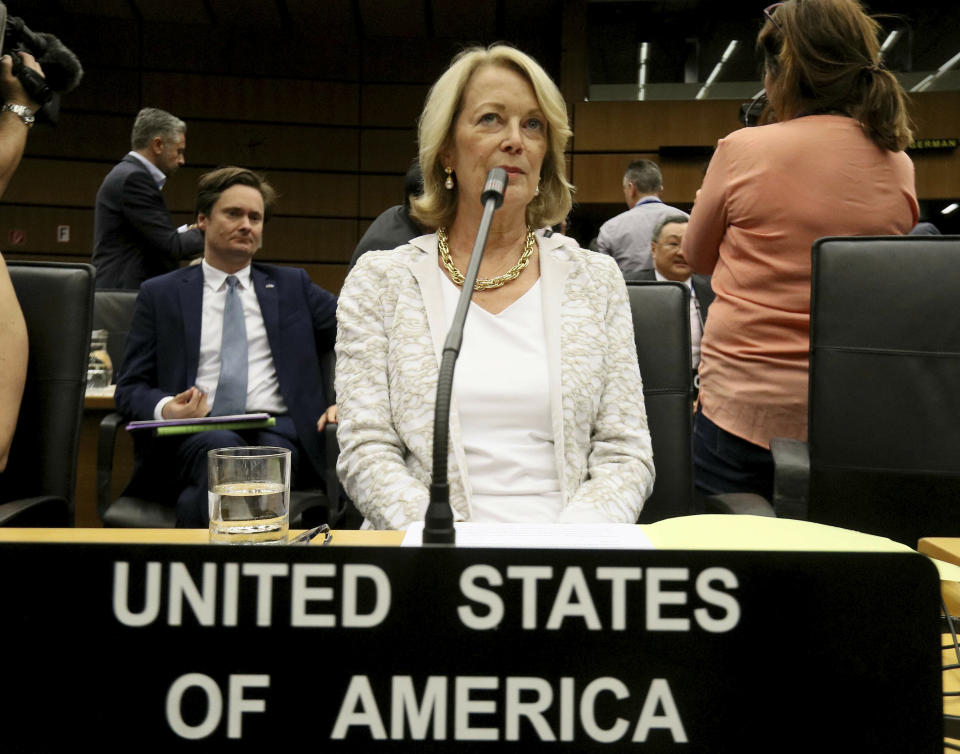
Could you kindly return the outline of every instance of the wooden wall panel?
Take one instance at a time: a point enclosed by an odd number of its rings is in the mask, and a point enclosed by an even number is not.
[[[171,217],[174,227],[179,227],[192,224],[196,221],[196,215],[195,211],[192,210],[188,211],[181,211],[171,212]]]
[[[562,45],[561,70],[560,79],[557,83],[568,104],[584,102],[588,91],[587,80],[588,61],[587,52],[587,40],[583,31],[587,28],[586,9],[586,2],[567,2],[563,6]]]
[[[157,4],[146,2],[134,3],[140,15],[147,21],[155,22],[157,26],[162,26],[164,21],[168,23],[174,18],[181,23],[192,24],[202,24],[210,20],[206,7],[208,3],[197,3],[190,0],[165,0],[162,4]]]
[[[196,205],[196,187],[199,176],[209,168],[192,167],[188,163],[167,179],[163,191],[164,199],[170,213],[193,213]],[[111,169],[112,165],[102,166],[101,180]],[[90,202],[92,207],[95,203],[95,195]]]
[[[356,39],[339,35],[333,29],[281,28],[239,28],[229,17],[215,24],[150,23],[143,26],[142,66],[147,69],[188,72],[202,71],[207,73],[237,75],[253,78],[269,77],[298,78],[306,80],[357,80],[359,66],[356,56]],[[253,0],[264,6],[276,4]]]
[[[405,173],[412,161],[417,155],[416,132],[399,130],[368,130],[361,131],[361,170],[369,172],[386,172]]]
[[[97,191],[110,166],[93,162],[72,162],[64,160],[51,160],[24,158],[10,183],[4,196],[4,202],[24,204],[57,205],[69,205],[93,208]]]
[[[408,128],[415,128],[424,104],[429,87],[425,85],[389,84],[365,84],[361,90],[361,121],[364,126],[382,126]]]
[[[960,91],[911,94],[911,113],[917,138],[960,138]],[[915,165],[918,197],[922,199],[955,199],[960,197],[960,148],[952,151],[916,152],[910,153]]]
[[[140,108],[139,97],[131,97],[131,93],[139,93],[141,75],[137,70],[106,68],[89,68],[87,59],[83,58],[85,75],[77,89],[62,98],[62,107],[90,111],[97,111],[130,116],[130,122],[132,126],[132,117]],[[65,110],[62,114],[65,119],[68,115]]]
[[[227,123],[211,121],[188,122],[187,141],[188,157],[191,161],[211,165],[237,165],[253,168],[280,168],[302,170],[356,171],[359,165],[359,131],[355,128],[336,128],[268,123]]]
[[[910,113],[916,127],[917,135],[926,138],[958,137],[958,125],[960,121],[960,91],[944,91],[942,92],[929,92],[910,94]]]
[[[47,252],[24,252],[4,250],[3,255],[7,261],[29,261],[52,262],[90,263],[89,255],[73,254],[54,254]]]
[[[348,268],[348,264],[322,265],[314,265],[308,264],[303,266],[314,283],[334,294],[339,295],[342,286],[347,274]]]
[[[664,171],[665,201],[689,202],[702,180],[704,161],[696,158],[680,160],[662,159],[655,154],[658,148],[664,146],[714,146],[717,140],[738,127],[735,103],[727,101],[666,101],[662,102],[585,102],[575,104],[574,181],[578,188],[577,201],[583,203],[612,201],[624,168],[632,155],[638,152],[658,162]],[[916,167],[917,196],[922,199],[940,199],[960,197],[960,149],[952,151],[910,153]],[[917,136],[924,138],[957,138],[960,119],[960,92],[936,92],[911,95],[911,115],[917,127]],[[600,152],[606,154],[582,154]]]
[[[366,218],[374,218],[389,207],[402,203],[404,176],[395,176],[363,175],[360,181],[360,216]],[[365,226],[360,233],[366,230]]]
[[[397,36],[390,38],[364,40],[359,50],[362,80],[374,82],[418,83],[427,86],[433,83],[448,66],[453,57],[464,46],[461,41],[445,39],[402,38]]]
[[[181,118],[207,118],[217,120],[259,121],[335,125],[357,125],[359,120],[358,91],[356,84],[341,82],[280,79],[149,72],[143,74],[142,99],[154,106],[169,110]]]
[[[57,157],[75,161],[89,159],[115,163],[130,149],[130,136],[135,114],[122,114],[118,115],[69,111],[64,111],[56,128],[36,127],[30,134],[25,155],[30,156]]]
[[[622,180],[625,167],[632,159],[656,159],[656,153],[634,154],[573,155],[571,179],[576,187],[575,199],[579,203],[610,203],[623,201]]]
[[[915,153],[911,155],[915,166],[915,176],[918,199],[955,199],[960,197],[960,149],[950,153]]]
[[[279,215],[337,216],[355,218],[357,214],[357,195],[358,177],[354,174],[342,174],[311,172],[275,171],[264,171],[268,179],[280,194],[275,211]],[[199,176],[211,168],[183,167],[168,182],[164,190],[165,199],[170,210],[193,212],[196,202],[196,188]]]
[[[652,159],[660,165],[664,182],[663,200],[668,203],[692,203],[697,191],[701,185],[705,162],[698,160],[662,160],[655,153],[634,153],[630,154],[573,154],[573,182],[577,189],[575,196],[577,203],[620,203],[624,201],[621,187],[624,170],[631,161],[637,159]]]
[[[356,244],[357,220],[346,220],[282,217],[275,217],[265,227],[263,237],[264,246],[257,256],[264,261],[280,260],[301,263],[347,263]]]
[[[369,37],[413,38],[422,39],[426,37],[426,4],[419,0],[391,0],[389,4],[390,13],[383,12],[385,6],[382,0],[358,0],[357,5],[365,35]]]
[[[93,232],[93,209],[63,209],[59,208],[7,205],[0,212],[0,248],[5,254],[12,253],[41,252],[54,255],[59,254],[77,254],[88,257],[92,254]],[[59,225],[70,225],[70,242],[60,244],[57,239],[57,229]],[[14,230],[25,233],[24,243],[19,244],[12,243],[11,234]]]
[[[47,25],[35,22],[32,15],[28,25],[35,30],[48,31],[57,35],[77,56],[86,71],[94,71],[98,69],[133,70],[139,67],[142,53],[141,46],[142,35],[139,26],[135,19],[105,18],[100,16],[80,17],[67,17],[61,4],[61,10],[54,14],[55,23]]]
[[[708,161],[704,160],[659,160],[663,177],[664,188],[662,197],[665,202],[673,204],[692,204],[701,185]]]
[[[433,24],[436,35],[441,37],[471,39],[488,39],[496,36],[497,11],[498,3],[493,2],[472,4],[466,12],[463,3],[458,0],[435,0],[431,3],[433,10]]]
[[[94,200],[103,177],[127,150],[134,115],[144,104],[167,109],[188,121],[186,166],[170,179],[164,193],[175,224],[193,222],[197,178],[215,165],[239,164],[265,172],[281,194],[275,217],[266,229],[263,259],[309,265],[312,276],[327,288],[339,290],[351,251],[373,217],[402,200],[402,177],[416,153],[416,121],[429,87],[462,45],[435,28],[428,44],[416,37],[373,38],[373,30],[355,27],[354,1],[336,0],[332,5],[290,0],[285,4],[296,28],[283,30],[271,23],[256,30],[258,48],[282,50],[282,54],[254,55],[236,20],[225,15],[215,24],[158,23],[143,19],[83,17],[72,29],[48,28],[68,36],[88,72],[79,89],[65,98],[59,127],[33,130],[23,162],[0,205],[0,247],[17,254],[88,258],[92,242]],[[624,166],[636,156],[657,159],[664,173],[665,201],[689,205],[702,179],[703,159],[660,159],[658,149],[664,146],[713,147],[718,139],[737,128],[738,101],[585,102],[584,43],[577,27],[586,6],[575,3],[565,6],[560,82],[570,104],[575,133],[567,166],[581,206],[599,211],[623,206],[620,183]],[[911,111],[922,137],[955,137],[960,119],[960,91],[911,95]],[[920,198],[960,197],[960,151],[913,154]],[[7,243],[11,229],[25,230],[26,244],[14,248]],[[71,243],[56,243],[56,225],[71,225]],[[508,5],[503,12],[510,17],[533,12]],[[526,47],[536,55],[552,41]]]
[[[731,101],[705,101],[612,102],[577,102],[574,107],[575,148],[577,152],[593,151],[642,152],[656,151],[660,146],[714,146],[718,139],[741,127],[738,121],[739,103]]]
[[[334,174],[278,171],[267,175],[280,194],[276,212],[280,215],[294,215],[339,217],[355,219],[358,213],[358,187],[359,179],[356,174]]]
[[[347,39],[355,46],[357,38],[353,9],[353,0],[325,0],[321,3],[314,0],[286,0],[286,5],[292,21],[298,27],[312,32],[316,30],[324,30],[328,37],[333,36]],[[324,47],[320,43],[314,47]]]

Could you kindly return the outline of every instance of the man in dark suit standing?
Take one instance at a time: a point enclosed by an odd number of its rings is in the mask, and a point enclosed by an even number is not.
[[[155,438],[147,449],[138,444],[137,465],[131,487],[174,478],[178,489],[177,525],[204,528],[208,521],[207,490],[207,450],[252,444],[288,447],[293,451],[293,486],[312,486],[324,467],[320,432],[327,421],[335,421],[335,406],[327,406],[320,356],[334,347],[336,331],[336,297],[313,284],[303,269],[252,263],[276,194],[260,176],[244,168],[228,167],[203,175],[198,186],[197,223],[205,232],[204,262],[146,281],[141,287],[126,344],[126,354],[116,390],[116,403],[121,412],[136,419],[172,419],[267,411],[276,417],[276,426],[259,430],[213,430],[176,438]]]
[[[178,229],[173,225],[161,191],[165,182],[184,162],[186,124],[163,109],[145,108],[138,114],[131,135],[132,150],[106,176],[97,194],[95,212],[93,265],[97,268],[96,288],[118,288],[137,289],[143,280],[177,269],[180,261],[198,256],[203,250],[203,235],[196,227]]]
[[[685,214],[667,215],[654,226],[651,244],[651,250],[655,269],[639,272],[629,279],[669,281],[680,282],[690,289],[690,315],[693,370],[696,374],[700,360],[700,345],[708,309],[714,297],[709,277],[693,274],[681,252],[681,244],[689,219]]]

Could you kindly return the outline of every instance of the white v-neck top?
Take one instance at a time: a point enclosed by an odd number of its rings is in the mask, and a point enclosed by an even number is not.
[[[555,522],[561,514],[562,500],[555,456],[550,403],[548,362],[540,280],[526,294],[495,316],[473,302],[467,315],[463,340],[454,375],[453,405],[458,414],[471,492],[471,520],[475,522]],[[448,323],[452,321],[460,291],[442,272],[445,316]]]

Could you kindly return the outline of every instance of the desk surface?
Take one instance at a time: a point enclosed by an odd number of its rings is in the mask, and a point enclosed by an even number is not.
[[[86,391],[84,399],[84,408],[89,409],[100,409],[113,410],[115,407],[115,401],[114,397],[115,385],[111,385],[106,388],[91,388]]]
[[[960,566],[960,538],[933,537],[921,539],[918,544],[918,551],[930,557]]]
[[[162,544],[206,544],[210,535],[207,529],[133,529],[111,528],[9,528],[0,527],[0,542],[46,542]],[[402,541],[404,532],[398,531],[373,531],[335,530],[331,539],[330,545],[369,546],[399,546]],[[320,546],[319,538],[312,541],[311,546]],[[291,530],[292,536],[303,530]]]
[[[909,547],[885,538],[809,522],[751,516],[701,515],[669,519],[642,527],[656,549],[671,550],[776,550],[872,552],[912,552]],[[0,541],[117,542],[146,543],[205,543],[208,539],[207,529],[114,529],[80,528],[50,529],[0,528]],[[333,533],[331,545],[368,545],[397,546],[403,541],[404,531],[374,531],[338,530]]]

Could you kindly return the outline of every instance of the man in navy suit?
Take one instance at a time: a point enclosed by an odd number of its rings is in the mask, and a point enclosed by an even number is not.
[[[96,288],[118,288],[137,289],[143,280],[177,269],[180,261],[198,256],[203,250],[203,235],[196,227],[177,229],[172,222],[161,192],[165,182],[184,162],[186,124],[163,109],[145,108],[138,114],[131,135],[132,150],[106,176],[97,194],[95,210],[93,263],[97,270]]]
[[[333,348],[336,332],[336,297],[313,284],[303,269],[251,263],[261,244],[262,227],[271,210],[276,193],[260,176],[244,168],[228,167],[203,175],[198,185],[197,224],[205,233],[204,262],[148,280],[141,287],[126,344],[126,353],[116,389],[116,403],[121,412],[136,419],[200,417],[213,414],[267,411],[276,417],[276,426],[261,430],[213,430],[177,438],[138,439],[137,466],[131,487],[176,481],[178,526],[205,527],[208,521],[207,490],[207,450],[249,444],[289,447],[293,452],[293,486],[313,486],[324,465],[320,432],[327,421],[335,421],[335,406],[327,406],[320,356]],[[236,331],[226,310],[242,307],[245,401],[218,411],[218,398],[229,395],[227,369],[237,345],[227,333]]]
[[[651,252],[654,263],[654,269],[640,272],[626,278],[630,280],[672,281],[684,284],[690,290],[690,309],[692,360],[695,387],[699,388],[699,379],[696,373],[700,362],[700,345],[708,309],[713,300],[714,295],[709,277],[693,274],[680,249],[681,244],[689,219],[685,214],[666,215],[654,226],[651,244]]]

